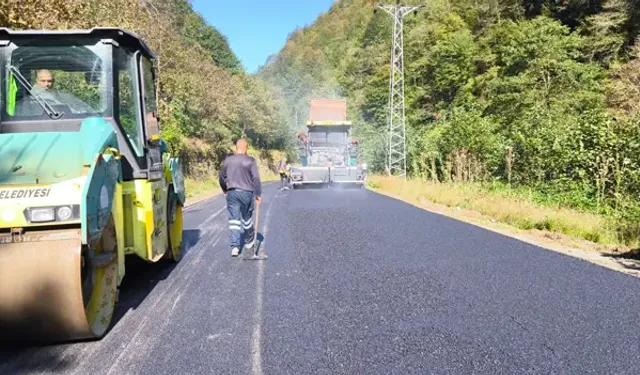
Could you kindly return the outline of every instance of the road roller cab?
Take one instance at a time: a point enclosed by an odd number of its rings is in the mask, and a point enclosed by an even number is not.
[[[125,255],[131,254],[151,262],[167,259],[178,261],[181,255],[182,229],[182,210],[185,200],[184,182],[179,161],[169,153],[160,135],[156,95],[157,80],[154,54],[137,35],[115,28],[98,28],[74,31],[15,31],[0,27],[0,329],[2,340],[67,340],[102,337],[109,328],[119,285],[125,275]]]

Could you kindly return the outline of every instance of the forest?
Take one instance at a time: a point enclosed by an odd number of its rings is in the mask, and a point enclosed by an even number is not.
[[[421,1],[405,0],[406,5],[424,5],[419,12],[405,16],[404,43],[408,173],[414,178],[441,183],[482,184],[492,189],[525,189],[537,200],[617,218],[618,232],[624,242],[640,239],[640,104],[640,68],[638,35],[640,28],[640,6],[636,1],[618,0],[590,1],[437,0]],[[350,116],[363,149],[364,158],[375,172],[385,172],[392,18],[383,11],[374,12],[376,0],[343,0],[337,2],[314,23],[293,32],[281,52],[269,58],[258,75],[276,86],[284,95],[290,126],[300,127],[307,115],[309,98],[317,96],[346,98]]]
[[[406,16],[404,35],[408,173],[412,179],[443,185],[452,184],[480,185],[489,190],[520,192],[537,202],[584,211],[612,218],[622,243],[640,242],[640,42],[640,4],[631,0],[525,0],[406,0],[405,4],[425,6],[416,14]],[[385,173],[392,17],[382,11],[374,12],[376,0],[338,0],[313,23],[292,32],[281,50],[268,58],[255,76],[246,73],[223,35],[193,10],[189,0],[115,0],[108,2],[93,0],[7,0],[0,9],[0,25],[18,29],[35,28],[53,29],[116,26],[138,33],[159,56],[160,84],[159,96],[162,133],[170,148],[181,155],[187,173],[194,179],[210,179],[234,140],[245,135],[256,151],[281,150],[293,154],[295,143],[294,131],[305,128],[311,97],[346,98],[349,115],[361,144],[362,158],[374,173]]]
[[[16,29],[84,29],[98,26],[117,27],[137,33],[158,56],[159,84],[159,103],[162,134],[170,149],[181,156],[185,171],[192,179],[206,179],[214,173],[236,139],[245,135],[256,150],[286,149],[292,137],[285,127],[286,108],[272,85],[261,79],[246,73],[223,35],[194,10],[188,0],[115,0],[106,2],[94,0],[7,0],[0,7],[0,26]]]

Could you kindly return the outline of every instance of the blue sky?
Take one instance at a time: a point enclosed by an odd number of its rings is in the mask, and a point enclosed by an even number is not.
[[[248,73],[254,73],[260,65],[264,64],[268,56],[277,53],[285,43],[288,35],[298,27],[309,25],[322,13],[327,11],[335,0],[192,0],[192,4],[195,10],[227,37],[231,47],[241,61]]]

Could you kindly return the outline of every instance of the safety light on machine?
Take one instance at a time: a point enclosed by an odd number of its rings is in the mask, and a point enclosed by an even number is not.
[[[34,208],[27,208],[24,213],[27,221],[31,223],[62,222],[78,219],[79,217],[79,206],[75,205],[73,206],[40,207]]]
[[[35,209],[29,209],[27,212],[27,220],[30,222],[50,222],[55,221],[55,213],[54,208],[37,208]]]
[[[60,221],[66,221],[68,220],[72,217],[73,213],[71,207],[67,206],[62,206],[57,209],[57,216]]]

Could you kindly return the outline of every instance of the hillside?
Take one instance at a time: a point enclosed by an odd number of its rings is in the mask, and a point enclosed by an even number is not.
[[[187,173],[194,178],[204,178],[216,169],[223,155],[227,153],[234,139],[246,134],[255,148],[262,149],[282,149],[286,145],[288,133],[283,127],[283,108],[269,85],[260,79],[247,75],[224,37],[193,10],[188,0],[149,0],[139,1],[117,0],[106,2],[94,0],[35,0],[31,1],[9,0],[0,7],[0,25],[16,29],[75,29],[99,26],[115,26],[138,33],[159,57],[160,85],[160,111],[162,132],[171,149],[181,155]]]
[[[640,65],[637,59],[638,7],[635,2],[619,0],[599,2],[507,2],[455,0],[408,1],[409,4],[427,4],[418,14],[406,16],[404,37],[408,150],[408,167],[412,176],[440,182],[489,182],[533,189],[537,199],[628,218],[636,223],[640,217],[637,201],[640,188],[640,114],[638,110]],[[375,0],[343,0],[337,2],[312,25],[292,33],[284,48],[261,69],[260,75],[284,92],[291,124],[300,127],[307,114],[309,98],[313,96],[341,96],[348,99],[349,113],[365,151],[366,160],[374,171],[384,171],[391,27],[391,17],[383,11],[373,13]],[[636,225],[622,235],[636,237],[640,231]]]
[[[574,208],[611,217],[623,243],[640,239],[640,63],[638,42],[640,9],[634,1],[608,0],[601,2],[497,2],[486,0],[406,0],[410,4],[427,4],[417,15],[406,16],[405,39],[406,106],[409,174],[415,178],[441,183],[480,184],[482,189],[505,190],[542,204]],[[99,1],[61,0],[9,1],[0,8],[0,25],[16,28],[86,28],[94,26],[117,26],[139,33],[159,56],[162,132],[172,150],[180,154],[190,177],[208,183],[235,138],[246,135],[258,154],[272,159],[270,150],[292,150],[294,130],[302,127],[307,117],[311,97],[347,98],[349,114],[372,172],[383,172],[385,167],[391,18],[381,11],[374,14],[374,0],[339,0],[310,26],[293,31],[279,54],[270,57],[257,75],[247,75],[224,37],[193,10],[188,0]]]

